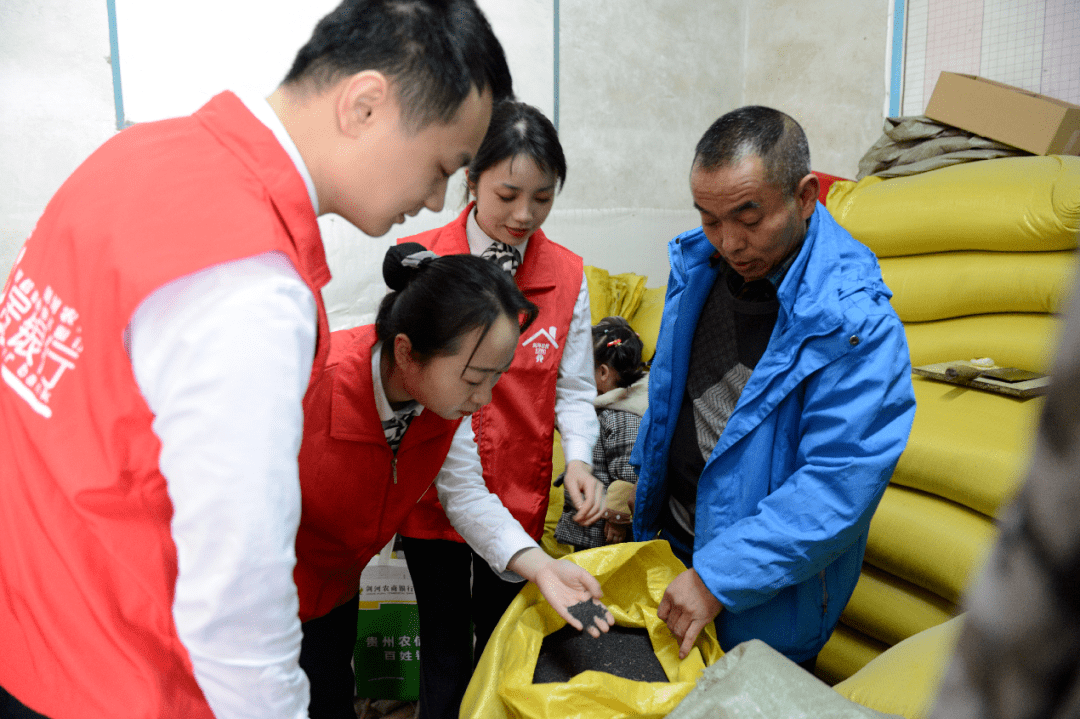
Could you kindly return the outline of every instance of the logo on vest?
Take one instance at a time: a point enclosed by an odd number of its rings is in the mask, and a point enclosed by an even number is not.
[[[531,344],[535,352],[535,359],[536,363],[542,363],[545,359],[549,350],[553,347],[558,349],[558,345],[556,341],[556,334],[557,330],[554,325],[546,329],[541,329],[527,339],[522,342],[523,347]]]
[[[47,418],[53,415],[49,405],[53,391],[63,375],[69,370],[73,370],[84,348],[78,312],[63,301],[49,285],[39,290],[34,280],[17,268],[9,285],[0,297],[0,376],[35,412]]]

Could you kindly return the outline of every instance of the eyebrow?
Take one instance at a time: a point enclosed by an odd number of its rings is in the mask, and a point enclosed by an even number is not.
[[[504,366],[499,368],[492,368],[478,367],[470,364],[466,365],[465,369],[485,373],[491,373],[495,372],[500,373],[505,373],[510,369],[513,359]]]
[[[522,188],[507,182],[503,182],[501,186],[506,189],[521,192]],[[551,185],[540,188],[534,192],[549,192],[554,191],[555,187],[555,183],[552,183]]]
[[[735,215],[748,210],[753,210],[760,209],[760,204],[756,201],[748,201],[735,209],[731,214]],[[695,209],[702,213],[714,216],[711,212],[705,209],[695,202],[693,205]]]

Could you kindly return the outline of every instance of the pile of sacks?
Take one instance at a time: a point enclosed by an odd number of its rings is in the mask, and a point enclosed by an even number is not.
[[[999,366],[1048,372],[1056,341],[1061,313],[1072,289],[1080,215],[1080,157],[1050,156],[997,159],[959,165],[905,178],[834,183],[826,204],[838,222],[878,255],[884,280],[894,293],[892,303],[906,327],[912,366],[989,357]],[[962,592],[978,570],[996,536],[994,517],[1023,481],[1042,400],[1014,398],[914,376],[917,410],[910,439],[872,522],[863,573],[838,629],[819,657],[818,673],[846,696],[874,708],[911,717],[924,716],[963,617],[956,617]]]

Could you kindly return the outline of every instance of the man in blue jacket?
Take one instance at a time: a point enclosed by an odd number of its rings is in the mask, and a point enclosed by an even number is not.
[[[671,271],[650,382],[649,403],[630,462],[639,468],[634,525],[635,540],[663,538],[690,568],[670,584],[657,611],[688,653],[702,628],[714,619],[723,649],[756,637],[811,670],[857,582],[872,516],[908,438],[915,407],[905,335],[873,254],[844,231],[818,201],[819,181],[810,171],[809,151],[803,130],[791,117],[768,107],[744,107],[719,118],[699,141],[690,177],[691,191],[703,225],[673,239],[669,245]]]

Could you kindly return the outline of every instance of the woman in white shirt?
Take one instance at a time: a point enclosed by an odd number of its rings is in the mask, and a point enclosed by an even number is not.
[[[582,625],[567,612],[568,606],[602,596],[598,582],[581,567],[548,557],[485,486],[467,418],[490,401],[493,387],[512,362],[522,326],[527,328],[536,316],[536,307],[524,298],[507,274],[485,260],[467,255],[437,256],[416,244],[391,247],[384,264],[384,277],[391,290],[380,307],[375,325],[333,333],[329,360],[305,402],[305,431],[299,459],[303,509],[297,539],[296,579],[304,634],[300,662],[311,682],[311,719],[353,716],[353,676],[350,666],[356,634],[359,577],[364,565],[390,540],[416,502],[433,483],[450,521],[497,574],[510,581],[533,580],[555,610],[577,629]],[[613,621],[610,616],[589,629],[596,635]]]

